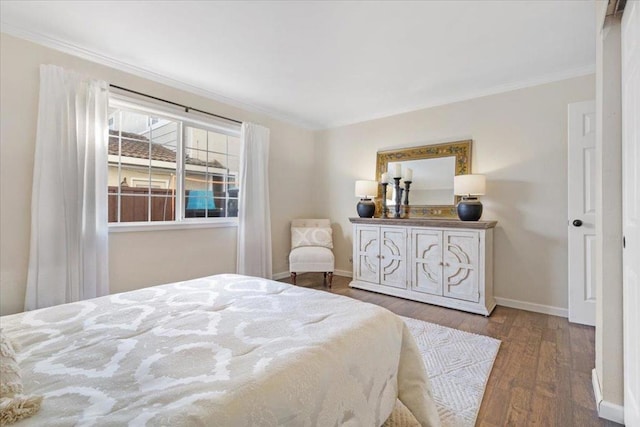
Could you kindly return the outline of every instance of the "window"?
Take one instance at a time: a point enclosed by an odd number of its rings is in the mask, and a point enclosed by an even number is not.
[[[164,223],[215,222],[225,218],[237,217],[238,211],[239,132],[240,128],[214,122],[210,123],[160,111],[120,100],[111,100],[109,111],[108,186],[108,213],[109,223],[134,223],[141,224]]]

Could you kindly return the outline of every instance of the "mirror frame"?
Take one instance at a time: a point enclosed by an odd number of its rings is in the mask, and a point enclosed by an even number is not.
[[[388,164],[392,162],[427,159],[455,156],[455,175],[471,174],[471,154],[472,140],[463,140],[439,144],[428,145],[392,150],[381,151],[377,152],[376,171],[376,179],[379,182],[382,173],[388,171]],[[403,207],[404,217],[442,217],[446,218],[457,217],[456,206],[460,199],[460,196],[454,196],[454,205],[409,205],[408,213]],[[382,185],[378,186],[378,197],[375,202],[376,206],[376,217],[381,217],[382,211]],[[392,207],[388,206],[390,212],[392,212]]]

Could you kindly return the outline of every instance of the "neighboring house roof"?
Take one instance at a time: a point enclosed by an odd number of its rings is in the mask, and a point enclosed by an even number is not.
[[[149,159],[149,150],[151,150],[151,160],[171,162],[176,162],[176,152],[160,144],[152,143],[145,137],[138,134],[127,132],[121,132],[121,140],[122,156],[136,158],[145,159]],[[108,155],[119,155],[118,131],[109,130],[109,136]],[[226,168],[219,161],[213,160],[208,162],[186,156],[186,164],[201,166],[208,166],[214,168]]]

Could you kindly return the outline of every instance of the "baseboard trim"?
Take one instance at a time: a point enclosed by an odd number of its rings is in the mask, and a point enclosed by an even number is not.
[[[278,280],[286,278],[290,276],[290,272],[288,271],[283,271],[285,272],[280,272],[272,274],[273,281],[274,280]],[[351,271],[343,270],[334,270],[334,275],[345,277],[352,277],[352,273]]]
[[[290,272],[286,271],[285,272],[281,272],[272,274],[272,279],[274,280],[278,280],[283,279],[290,276]]]
[[[499,297],[494,297],[497,305],[529,311],[545,314],[563,317],[568,318],[568,310],[564,308],[533,303],[517,300],[510,299]]]
[[[335,269],[334,274],[342,277],[346,277],[351,278],[352,276],[352,271],[348,270],[336,270]]]
[[[624,407],[620,405],[603,400],[600,384],[596,369],[592,369],[592,383],[597,411],[600,418],[606,419],[620,424],[624,424]]]

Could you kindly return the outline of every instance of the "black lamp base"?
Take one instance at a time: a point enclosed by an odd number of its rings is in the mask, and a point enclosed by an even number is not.
[[[457,212],[460,220],[465,221],[477,221],[481,218],[483,209],[482,203],[478,199],[474,197],[468,197],[462,199],[457,206]]]
[[[363,198],[365,199],[361,199],[357,205],[357,210],[359,217],[364,218],[372,218],[375,213],[375,203],[367,198]]]

